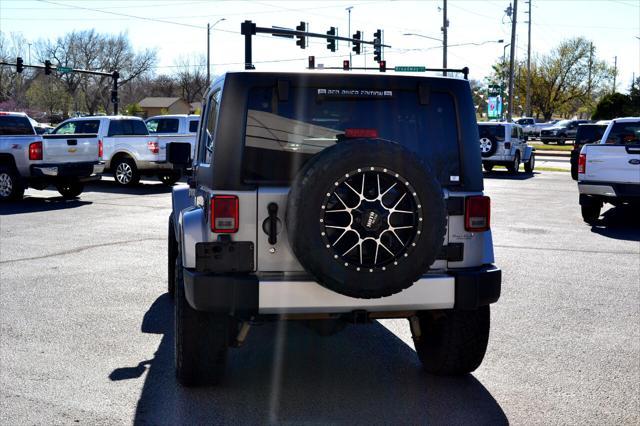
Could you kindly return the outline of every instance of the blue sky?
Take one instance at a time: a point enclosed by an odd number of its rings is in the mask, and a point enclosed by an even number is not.
[[[341,35],[347,35],[348,21],[347,7],[351,6],[351,33],[361,29],[367,39],[372,39],[374,31],[379,28],[384,30],[385,42],[393,47],[384,51],[388,65],[424,65],[438,68],[442,63],[441,43],[433,39],[403,34],[414,33],[437,39],[441,38],[442,15],[439,9],[443,1],[311,1],[109,0],[0,0],[0,30],[6,33],[19,32],[29,41],[60,36],[69,31],[89,29],[110,33],[127,32],[135,48],[158,48],[157,73],[170,73],[175,70],[175,60],[181,56],[195,56],[206,53],[206,24],[226,18],[216,24],[211,36],[212,73],[216,74],[228,70],[241,69],[243,61],[243,38],[240,34],[240,22],[249,18],[262,27],[277,26],[294,28],[301,21],[309,22],[311,31],[324,33],[331,26],[338,27]],[[594,0],[570,1],[532,0],[532,53],[545,53],[565,38],[583,36],[593,41],[599,58],[612,64],[616,55],[619,71],[618,90],[626,91],[633,75],[640,74],[640,0]],[[450,67],[470,66],[472,78],[480,79],[489,73],[492,65],[503,52],[503,46],[510,41],[510,24],[504,13],[509,1],[478,0],[474,1],[448,0],[449,45],[486,42],[481,45],[453,46],[449,48],[448,62]],[[298,48],[293,40],[263,35],[254,39],[254,61],[259,69],[304,69],[308,55],[316,55],[316,62],[338,67],[349,54],[347,45],[342,43],[336,53],[326,50],[324,41],[316,40],[305,50]],[[526,58],[528,16],[523,13],[528,7],[524,0],[518,0],[517,58]],[[354,66],[373,65],[372,55],[353,55]],[[28,59],[28,47],[24,46],[23,58]],[[494,43],[503,38],[504,44]]]

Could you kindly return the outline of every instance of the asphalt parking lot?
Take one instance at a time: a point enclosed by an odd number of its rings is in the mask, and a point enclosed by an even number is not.
[[[459,378],[435,377],[422,373],[405,320],[387,320],[364,326],[351,326],[337,336],[320,337],[296,322],[254,326],[244,347],[231,351],[227,380],[219,388],[183,389],[173,377],[173,308],[166,294],[166,230],[170,204],[169,189],[156,182],[146,182],[137,188],[124,190],[105,180],[90,186],[78,201],[63,201],[56,191],[28,191],[24,202],[0,205],[0,424],[262,424],[267,423],[304,424],[639,424],[640,420],[640,224],[633,212],[620,208],[607,210],[600,225],[590,227],[581,221],[576,185],[567,173],[544,172],[512,178],[502,171],[485,175],[486,193],[492,197],[492,227],[497,265],[503,269],[503,296],[492,308],[492,332],[486,360],[474,374]]]

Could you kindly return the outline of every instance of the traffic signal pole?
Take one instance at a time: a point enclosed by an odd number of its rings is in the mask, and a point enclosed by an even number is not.
[[[108,72],[79,69],[56,66],[53,66],[49,60],[45,61],[44,65],[38,65],[24,64],[22,58],[18,57],[16,63],[0,62],[0,66],[9,66],[16,67],[16,72],[21,73],[26,68],[43,69],[46,75],[50,75],[53,70],[62,73],[76,73],[111,77],[113,83],[111,93],[111,101],[114,107],[114,115],[118,115],[118,106],[119,102],[118,95],[118,80],[120,76],[118,71]]]

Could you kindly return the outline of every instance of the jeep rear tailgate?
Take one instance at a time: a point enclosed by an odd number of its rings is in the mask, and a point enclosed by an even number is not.
[[[54,135],[43,135],[43,161],[49,163],[89,162],[94,162],[99,160],[98,136],[94,134],[56,134]]]

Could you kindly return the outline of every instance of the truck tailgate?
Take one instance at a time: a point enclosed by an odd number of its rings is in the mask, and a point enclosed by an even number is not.
[[[98,136],[95,134],[77,134],[57,135],[43,135],[43,161],[55,163],[82,162],[87,162],[98,161]]]
[[[166,145],[171,142],[190,143],[191,145],[191,158],[194,158],[195,144],[196,134],[175,134],[173,135],[157,135],[159,146],[160,152],[159,156],[163,162],[166,158]]]
[[[598,144],[596,145],[585,145],[581,153],[586,154],[586,164],[584,176],[579,180],[616,183],[625,183],[640,184],[640,145],[626,145]]]

